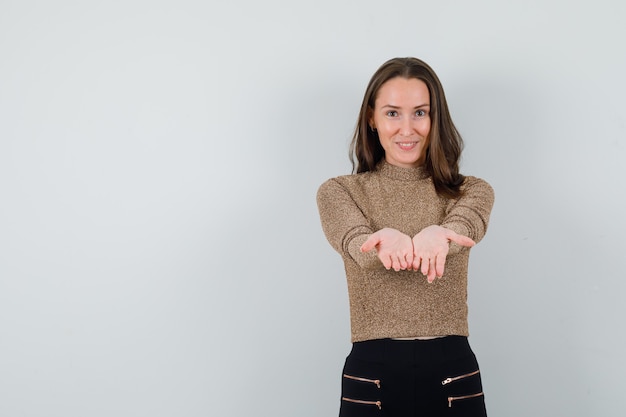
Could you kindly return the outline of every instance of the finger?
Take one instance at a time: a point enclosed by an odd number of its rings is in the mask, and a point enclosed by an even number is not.
[[[380,257],[379,255],[379,258],[383,264],[383,265],[388,271],[392,266],[392,261],[390,256],[386,256]]]
[[[443,276],[445,267],[446,256],[441,254],[440,254],[436,259],[435,269],[437,277],[441,278]]]
[[[415,271],[419,271],[420,269],[420,258],[416,256],[413,259],[412,266],[412,270]]]
[[[435,278],[437,277],[435,263],[435,259],[433,258],[431,258],[429,262],[429,270],[427,278],[428,282],[430,283],[434,282]]]
[[[407,269],[408,265],[409,265],[406,260],[406,256],[404,255],[400,255],[398,259],[399,263],[400,269],[403,270]]]
[[[414,258],[413,252],[408,252],[405,256],[406,264],[406,268],[411,270],[413,262]]]
[[[452,242],[454,242],[462,246],[466,247],[470,247],[475,246],[476,242],[470,238],[453,232],[452,234],[448,235],[448,239]]]
[[[392,267],[397,273],[400,269],[400,259],[397,257],[393,257],[392,260]]]
[[[405,270],[407,267],[406,261],[403,255],[398,255],[396,259],[396,264],[397,268],[396,271]]]
[[[362,245],[360,249],[363,252],[368,252],[375,248],[380,242],[380,238],[375,234],[372,234]]]
[[[427,276],[429,272],[430,264],[430,260],[427,258],[422,258],[421,266],[421,270],[422,274]]]

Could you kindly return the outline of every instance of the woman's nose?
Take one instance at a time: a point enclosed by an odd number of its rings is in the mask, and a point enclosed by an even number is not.
[[[404,136],[408,136],[412,135],[413,131],[413,120],[410,118],[405,118],[405,119],[402,124],[401,129],[401,134]]]

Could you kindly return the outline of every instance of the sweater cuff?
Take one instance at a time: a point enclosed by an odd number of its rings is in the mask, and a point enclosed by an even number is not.
[[[362,234],[354,237],[348,244],[348,251],[353,260],[363,269],[377,269],[384,268],[377,255],[377,251],[375,248],[366,253],[362,252],[360,249],[364,242],[371,236],[367,234]]]
[[[469,235],[469,231],[463,224],[457,223],[448,223],[446,224],[442,224],[441,226],[448,229],[453,231],[460,235],[472,238]],[[470,249],[460,245],[454,242],[450,242],[448,255],[452,255],[457,254],[463,250]]]

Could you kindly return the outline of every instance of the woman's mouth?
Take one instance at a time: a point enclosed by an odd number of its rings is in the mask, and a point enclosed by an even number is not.
[[[396,142],[397,145],[403,150],[411,150],[416,146],[418,142],[414,141],[410,142]]]

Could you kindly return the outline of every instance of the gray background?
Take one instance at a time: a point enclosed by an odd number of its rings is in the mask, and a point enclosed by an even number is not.
[[[470,270],[470,339],[481,363],[489,413],[494,416],[620,416],[626,370],[624,325],[626,285],[623,272],[625,141],[626,6],[620,1],[325,1],[60,1],[0,1],[0,416],[330,416],[338,412],[341,366],[350,346],[346,286],[341,262],[321,234],[314,193],[326,178],[350,172],[346,151],[366,82],[380,64],[393,56],[418,56],[434,66],[444,85],[455,121],[466,141],[462,172],[486,178],[496,189],[497,199],[488,236],[473,252]]]

